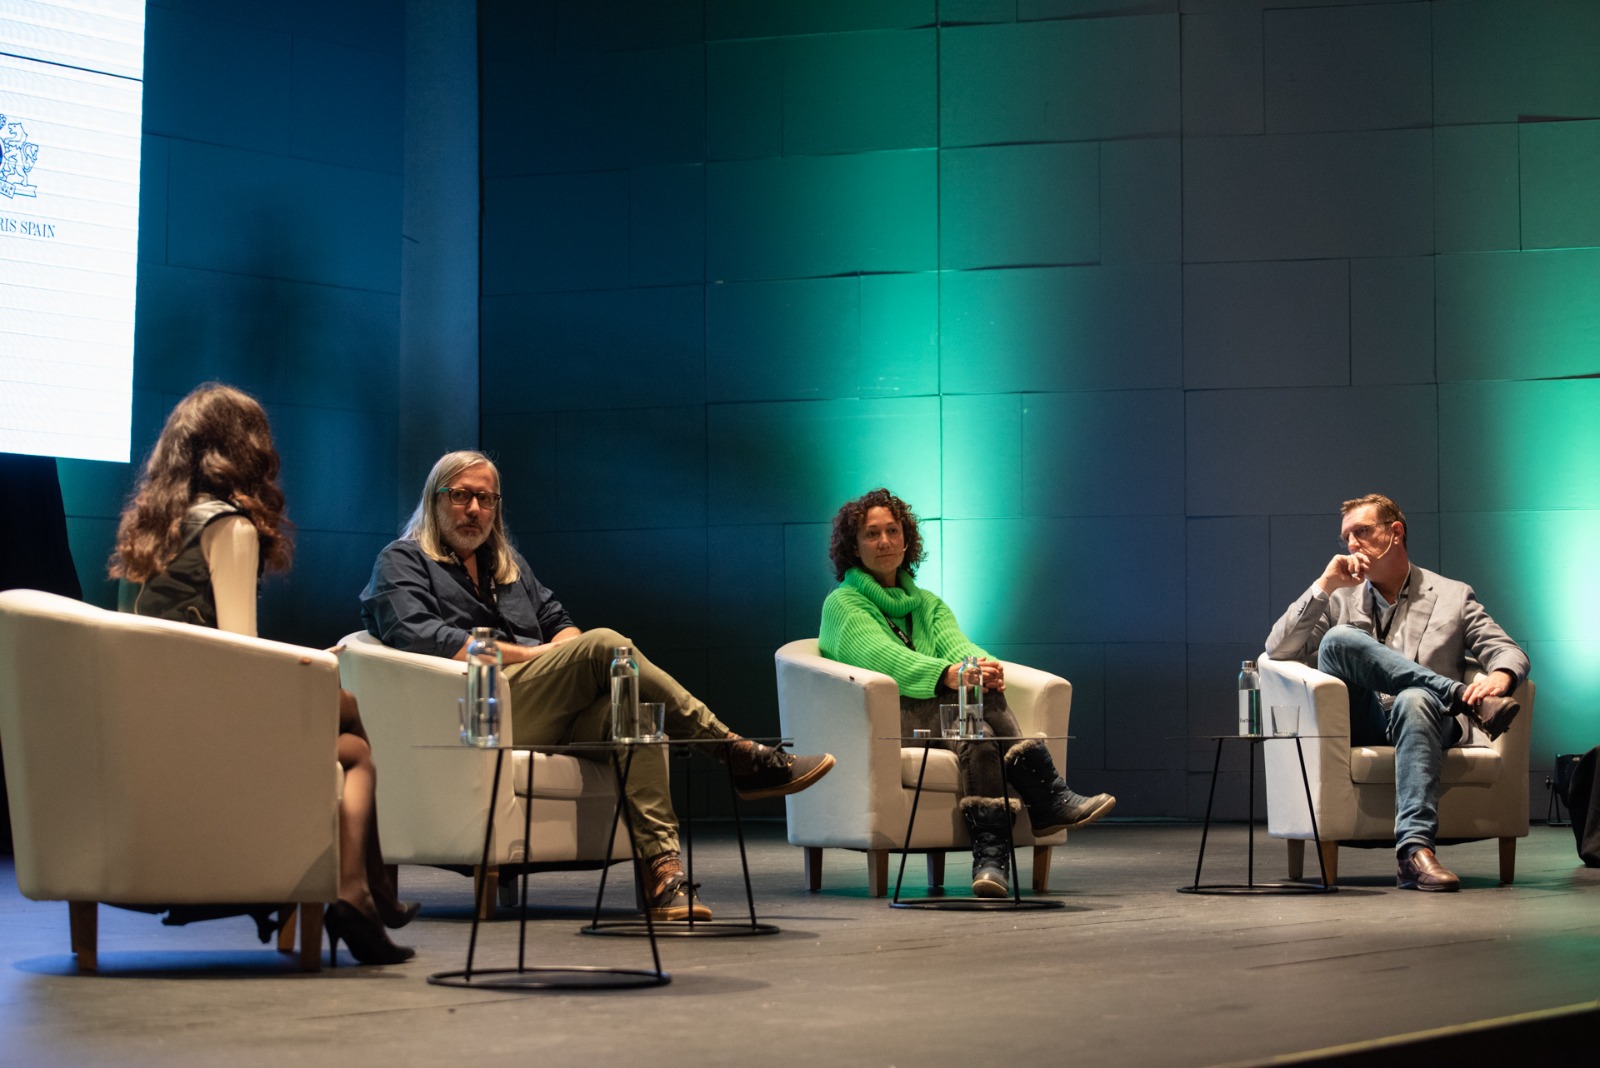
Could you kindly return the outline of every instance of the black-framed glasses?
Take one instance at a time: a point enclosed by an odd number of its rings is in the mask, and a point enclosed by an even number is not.
[[[1388,528],[1388,524],[1363,524],[1350,529],[1347,535],[1340,539],[1340,546],[1347,551],[1350,538],[1354,538],[1358,544],[1365,545],[1373,544],[1378,533]]]
[[[483,510],[488,511],[497,509],[503,497],[498,493],[487,491],[476,491],[465,488],[447,486],[439,488],[436,493],[447,495],[450,502],[455,505],[464,507],[475,498]]]

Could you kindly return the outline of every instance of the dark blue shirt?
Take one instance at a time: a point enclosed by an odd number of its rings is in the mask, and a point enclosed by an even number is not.
[[[386,546],[376,559],[371,580],[361,595],[363,621],[368,632],[388,646],[407,651],[451,657],[467,642],[472,627],[492,627],[500,639],[531,646],[541,645],[562,630],[576,625],[550,590],[540,584],[521,555],[511,550],[520,572],[519,580],[509,585],[494,585],[487,558],[480,558],[477,569],[486,582],[485,596],[481,599],[464,566],[454,559],[444,564],[429,558],[415,540],[399,539]]]

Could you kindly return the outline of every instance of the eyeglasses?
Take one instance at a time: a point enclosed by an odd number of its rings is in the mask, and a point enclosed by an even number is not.
[[[496,510],[503,497],[498,493],[487,491],[474,491],[466,488],[450,487],[441,487],[435,492],[448,496],[449,501],[454,505],[464,507],[468,505],[470,501],[476,499],[482,509],[486,511]]]
[[[1351,538],[1355,539],[1361,545],[1371,544],[1379,531],[1387,528],[1386,524],[1377,525],[1365,524],[1351,528],[1345,536],[1341,537],[1339,543],[1342,548],[1347,550]]]

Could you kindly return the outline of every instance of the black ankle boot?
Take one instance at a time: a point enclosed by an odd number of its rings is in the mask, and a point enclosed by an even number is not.
[[[1102,793],[1087,797],[1073,792],[1059,774],[1043,741],[1032,739],[1015,744],[1005,755],[1006,778],[1027,807],[1033,834],[1040,837],[1093,822],[1112,811],[1116,803],[1114,796]]]
[[[974,896],[984,898],[1002,898],[1009,895],[1010,852],[1008,848],[1008,832],[1016,813],[1015,801],[1009,810],[1002,798],[965,797],[960,801],[961,811],[971,837],[973,859],[972,892]]]

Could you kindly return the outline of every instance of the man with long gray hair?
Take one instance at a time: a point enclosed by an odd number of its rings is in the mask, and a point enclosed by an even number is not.
[[[512,698],[512,737],[519,746],[602,740],[609,736],[610,698],[609,667],[616,646],[634,646],[631,640],[611,629],[580,630],[553,593],[539,582],[507,536],[497,466],[481,452],[446,453],[433,467],[404,535],[381,550],[361,599],[365,626],[378,640],[398,649],[464,660],[472,628],[492,627],[500,644]],[[820,779],[835,763],[831,755],[796,756],[734,735],[709,708],[635,649],[641,699],[666,704],[666,733],[673,738],[735,739],[730,746],[715,748],[727,758],[736,791],[743,798],[775,797],[798,792]],[[710,919],[710,910],[698,900],[683,871],[665,761],[661,753],[644,753],[634,759],[626,787],[638,854],[644,864],[651,917],[663,920]]]

